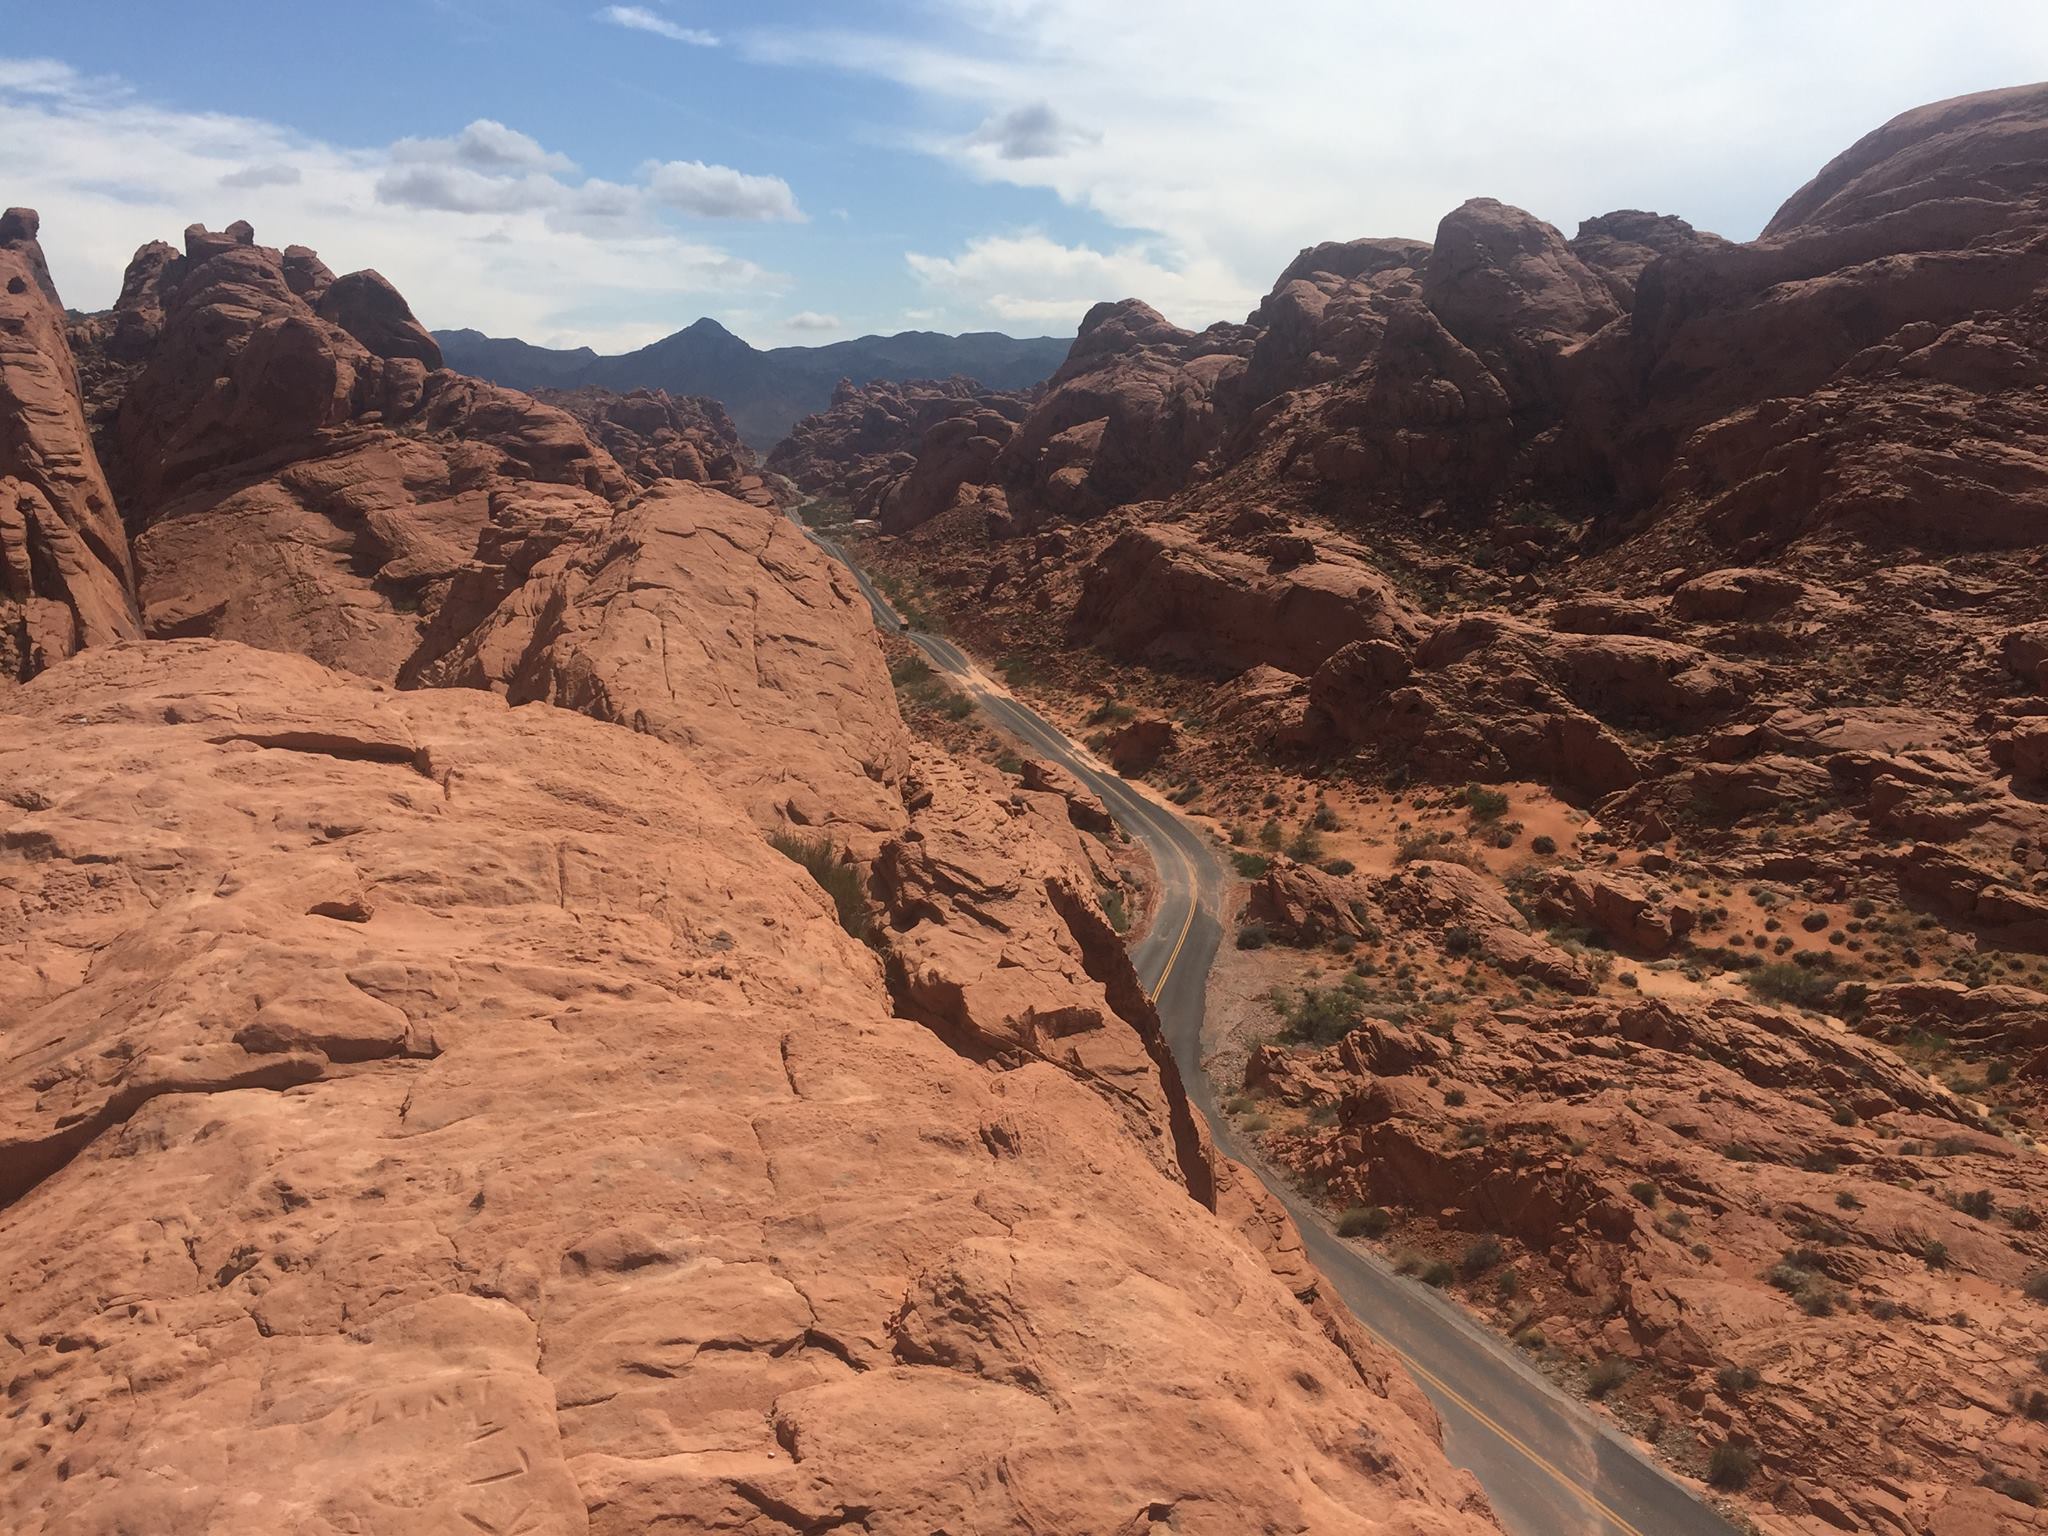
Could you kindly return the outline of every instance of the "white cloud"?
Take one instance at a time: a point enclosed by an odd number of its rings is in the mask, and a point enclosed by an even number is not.
[[[1070,124],[1042,100],[988,116],[968,141],[970,149],[990,149],[999,159],[1018,160],[1053,158],[1073,149],[1100,142],[1101,134]]]
[[[455,166],[486,174],[529,172],[554,174],[574,171],[575,165],[567,156],[547,151],[535,139],[494,120],[478,118],[452,138],[430,139],[404,138],[391,145],[391,158],[400,162]]]
[[[1231,271],[1211,258],[1185,255],[1173,260],[1163,259],[1142,241],[1104,252],[1084,245],[1064,245],[1036,231],[1013,235],[989,235],[970,240],[956,256],[942,257],[912,252],[905,257],[910,269],[928,290],[966,312],[991,314],[1004,322],[1024,322],[1061,331],[1074,329],[1091,304],[1107,299],[1140,298],[1177,322],[1199,328],[1220,314],[1240,313],[1256,302],[1257,292],[1241,283]]]
[[[1181,280],[1138,292],[1183,323],[1239,316],[1238,296],[1260,293],[1299,248],[1324,240],[1383,234],[1431,238],[1441,216],[1470,196],[1497,196],[1572,230],[1579,219],[1622,207],[1657,208],[1737,239],[1754,236],[1778,203],[1862,134],[1913,105],[2030,78],[2048,55],[2048,8],[2033,0],[1803,0],[1650,7],[1622,28],[1606,0],[1475,0],[1466,6],[1399,7],[1348,0],[1301,0],[1285,14],[1231,0],[924,0],[898,31],[881,22],[753,32],[738,41],[754,60],[853,70],[906,87],[919,119],[911,139],[925,152],[986,181],[1046,191],[1147,243],[1145,257]],[[953,270],[986,273],[983,313],[1049,306],[1047,286],[970,253]],[[1177,312],[1175,292],[1229,301],[1230,309]],[[970,275],[952,276],[958,306],[975,303]],[[1108,271],[1091,299],[1118,296],[1119,272]]]
[[[246,217],[266,244],[309,244],[338,271],[374,266],[396,285],[429,327],[469,326],[549,344],[637,345],[739,295],[772,299],[788,280],[665,223],[645,186],[566,177],[567,160],[502,124],[477,124],[452,138],[361,150],[310,139],[264,119],[158,107],[119,87],[43,61],[0,61],[0,143],[37,146],[9,166],[7,200],[40,210],[44,248],[65,302],[86,310],[112,303],[129,256],[148,240],[172,240],[194,220],[216,229]]]
[[[222,175],[219,184],[225,188],[254,188],[296,185],[302,180],[302,172],[295,166],[284,164],[255,164]]]
[[[790,315],[784,322],[785,328],[791,331],[810,332],[823,332],[838,331],[844,328],[839,316],[806,310]]]
[[[779,177],[744,173],[728,167],[695,161],[674,161],[643,166],[650,197],[660,204],[694,216],[756,221],[802,221],[804,217],[788,184]]]
[[[600,19],[621,27],[647,32],[676,42],[705,47],[716,47],[720,39],[708,31],[675,23],[644,7],[611,4],[597,13]]]

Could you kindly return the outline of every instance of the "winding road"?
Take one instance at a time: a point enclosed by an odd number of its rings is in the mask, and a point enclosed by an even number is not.
[[[1518,1536],[1737,1536],[1733,1526],[1583,1404],[1569,1397],[1434,1289],[1396,1274],[1373,1254],[1337,1236],[1327,1220],[1241,1142],[1223,1112],[1200,1056],[1207,980],[1220,940],[1229,879],[1211,841],[1188,821],[1134,788],[1000,686],[950,641],[906,628],[892,606],[835,539],[805,526],[794,511],[791,519],[851,572],[885,630],[902,631],[936,667],[969,693],[991,722],[1030,750],[1062,765],[1100,796],[1121,827],[1146,845],[1159,871],[1162,898],[1152,928],[1132,950],[1133,964],[1158,1009],[1189,1097],[1199,1107],[1220,1150],[1256,1172],[1297,1223],[1310,1259],[1363,1328],[1396,1354],[1443,1417],[1445,1453],[1476,1476],[1506,1529]]]

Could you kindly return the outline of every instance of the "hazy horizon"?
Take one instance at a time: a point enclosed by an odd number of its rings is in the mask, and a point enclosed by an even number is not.
[[[1618,36],[1603,11],[1580,1],[1534,14],[1502,4],[1432,15],[1326,1],[1255,16],[1218,0],[1136,0],[1106,16],[1076,0],[894,0],[861,9],[706,0],[391,3],[333,14],[236,7],[248,21],[165,32],[139,4],[44,10],[17,18],[0,63],[0,132],[34,152],[14,167],[4,200],[39,208],[53,276],[74,308],[105,307],[137,245],[246,217],[266,244],[310,244],[338,271],[374,266],[401,288],[428,326],[625,352],[708,315],[762,348],[914,329],[1070,335],[1090,303],[1139,296],[1182,326],[1241,319],[1297,250],[1326,239],[1432,235],[1441,216],[1471,196],[1497,196],[1563,228],[1620,207],[1649,208],[1745,240],[1822,164],[1892,116],[1929,101],[2048,76],[2048,10],[2007,0],[1973,0],[1935,12],[1897,0],[1651,14]]]

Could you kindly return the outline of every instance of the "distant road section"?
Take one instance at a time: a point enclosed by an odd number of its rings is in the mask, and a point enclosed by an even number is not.
[[[1434,1289],[1395,1274],[1370,1253],[1338,1237],[1323,1216],[1241,1144],[1223,1111],[1200,1057],[1207,979],[1218,948],[1230,879],[1206,834],[1114,773],[997,683],[952,642],[913,629],[905,634],[933,664],[971,695],[990,721],[1025,747],[1064,767],[1100,796],[1121,827],[1146,845],[1159,871],[1161,898],[1154,924],[1131,954],[1141,982],[1155,1001],[1189,1096],[1203,1114],[1219,1149],[1255,1170],[1296,1221],[1311,1260],[1358,1322],[1398,1356],[1444,1418],[1446,1453],[1478,1478],[1505,1527],[1518,1536],[1738,1536],[1735,1527],[1583,1404],[1569,1397]],[[806,527],[812,540],[849,569],[885,630],[902,631],[903,619],[836,539]]]

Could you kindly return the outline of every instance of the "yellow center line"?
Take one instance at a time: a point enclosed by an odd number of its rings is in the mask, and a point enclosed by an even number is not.
[[[1411,1374],[1423,1380],[1539,1468],[1590,1509],[1603,1516],[1627,1536],[1646,1536],[1639,1528],[1573,1479],[1570,1475],[1503,1426],[1438,1376],[1368,1324],[1354,1312],[1360,1328],[1396,1356]]]
[[[1428,1369],[1353,1312],[1360,1329],[1395,1356],[1410,1374],[1428,1385],[1554,1480],[1564,1490],[1627,1536],[1647,1536],[1643,1531],[1447,1383],[1443,1378]],[[1199,907],[1199,881],[1191,861],[1169,837],[1166,844],[1173,852],[1189,885],[1189,910],[1158,979],[1148,993],[1148,1001],[1156,1003],[1183,950]],[[977,692],[990,693],[970,666],[963,676]]]

